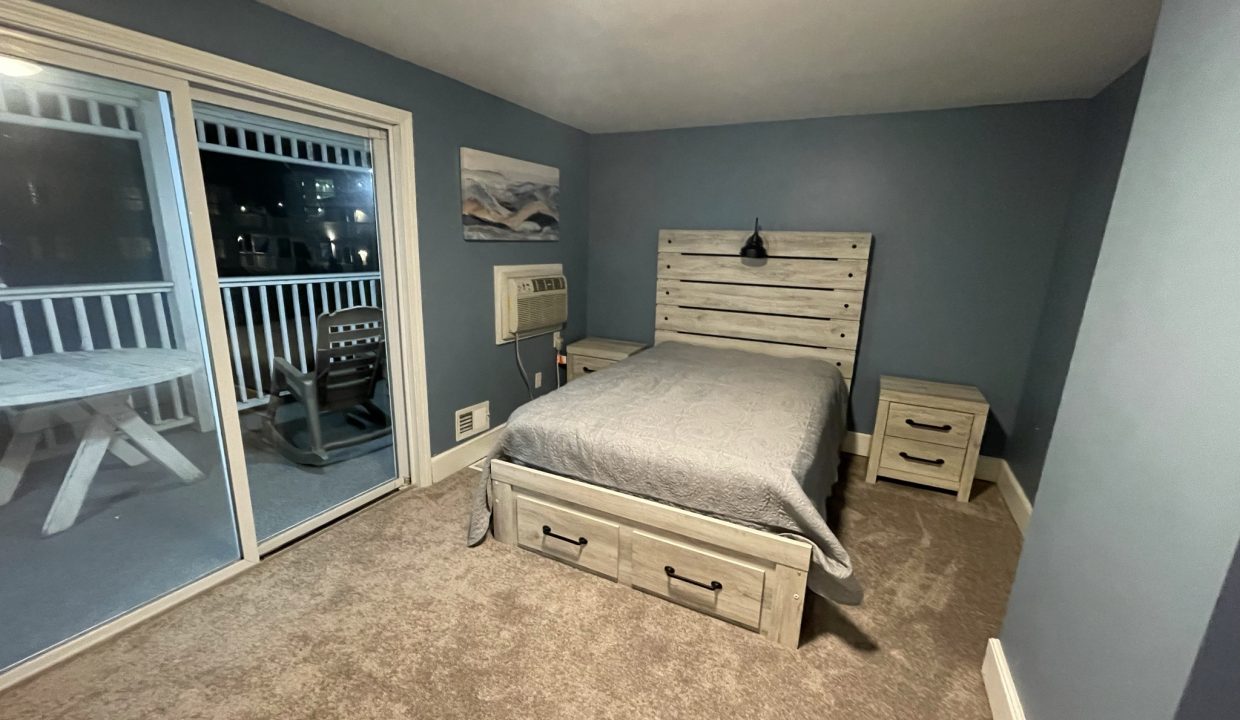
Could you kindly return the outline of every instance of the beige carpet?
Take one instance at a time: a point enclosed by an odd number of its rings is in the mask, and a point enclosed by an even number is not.
[[[852,479],[841,487],[835,522],[855,557],[868,593],[864,606],[839,609],[819,600],[808,608],[802,648],[791,652],[741,629],[494,541],[470,550],[462,545],[470,471],[464,471],[430,489],[403,492],[281,553],[248,573],[1,695],[0,718],[135,718],[627,718],[988,718],[979,671],[986,640],[998,632],[1021,540],[994,486],[980,482],[969,506],[934,491],[883,483],[871,487]]]

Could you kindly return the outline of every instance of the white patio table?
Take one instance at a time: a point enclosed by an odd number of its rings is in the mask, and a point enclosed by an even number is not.
[[[180,350],[147,348],[143,349],[114,349],[53,353],[0,360],[0,408],[11,412],[13,436],[0,461],[0,506],[12,499],[44,430],[63,422],[81,428],[81,439],[43,526],[43,535],[51,535],[73,526],[91,484],[105,455],[110,452],[131,466],[153,459],[187,483],[201,478],[204,474],[127,404],[132,390],[190,375],[201,369],[201,363],[193,354]]]

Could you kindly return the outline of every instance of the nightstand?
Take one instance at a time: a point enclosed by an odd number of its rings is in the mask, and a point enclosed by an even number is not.
[[[640,343],[602,338],[589,337],[567,345],[567,381],[571,381],[584,375],[602,369],[628,357],[644,349],[645,345]]]
[[[969,501],[989,405],[982,393],[974,386],[948,384],[882,375],[874,431],[869,452],[866,481],[873,484],[882,476],[954,491],[959,502]]]

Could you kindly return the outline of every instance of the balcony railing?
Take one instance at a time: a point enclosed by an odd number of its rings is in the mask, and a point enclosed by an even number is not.
[[[239,407],[243,409],[266,403],[269,393],[271,370],[275,357],[281,357],[304,372],[312,368],[317,337],[316,318],[321,314],[355,306],[382,306],[380,272],[221,278],[220,282]]]
[[[175,290],[171,282],[124,283],[0,288],[0,362],[7,358],[57,352],[111,348],[186,347],[176,324]],[[275,357],[281,357],[305,371],[313,367],[317,333],[315,319],[323,313],[360,305],[382,306],[380,272],[223,278],[220,282],[238,405],[243,409],[266,403],[269,393],[271,370]],[[179,382],[171,382],[145,388],[133,403],[158,428],[165,429],[191,423],[196,405]]]
[[[140,282],[90,285],[37,286],[0,289],[0,363],[6,358],[71,351],[116,348],[177,347],[170,325],[170,296],[173,291],[172,282]],[[187,411],[185,389],[176,381],[146,387],[134,403],[153,425],[163,429],[190,423],[194,419]]]

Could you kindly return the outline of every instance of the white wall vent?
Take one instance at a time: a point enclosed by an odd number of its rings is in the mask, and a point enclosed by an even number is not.
[[[489,429],[489,400],[484,402],[455,411],[455,440],[460,441],[480,433]]]

